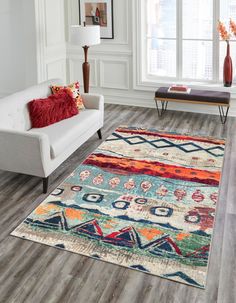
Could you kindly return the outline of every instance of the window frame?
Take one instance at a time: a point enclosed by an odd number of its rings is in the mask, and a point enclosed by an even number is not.
[[[147,39],[146,4],[146,0],[134,0],[133,3],[134,7],[133,14],[133,26],[136,30],[136,34],[134,35],[133,44],[135,48],[135,51],[133,55],[134,89],[141,90],[151,91],[154,87],[167,85],[176,82],[190,85],[197,88],[211,87],[216,89],[221,88],[227,90],[229,89],[222,86],[222,82],[219,76],[220,45],[221,41],[220,41],[217,29],[217,24],[220,14],[220,0],[213,0],[213,24],[212,39],[192,39],[194,41],[212,41],[212,45],[213,49],[212,58],[213,69],[212,80],[198,80],[186,78],[179,79],[182,74],[182,70],[183,66],[182,61],[182,41],[190,41],[191,39],[182,39],[182,10],[183,0],[177,0],[176,17],[177,26],[176,29],[176,69],[177,77],[165,77],[150,75],[147,74]],[[172,39],[166,38],[167,41]]]

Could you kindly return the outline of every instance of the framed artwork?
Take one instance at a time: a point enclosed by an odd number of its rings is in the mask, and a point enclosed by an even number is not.
[[[101,29],[101,39],[113,39],[114,37],[113,20],[113,0],[79,0],[80,16],[80,22],[81,26],[85,21],[87,26],[88,25],[100,25]]]

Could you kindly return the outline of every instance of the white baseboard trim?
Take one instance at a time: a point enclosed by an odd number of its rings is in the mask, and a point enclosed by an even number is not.
[[[155,102],[153,98],[146,98],[143,96],[132,96],[128,95],[128,94],[123,96],[119,95],[113,95],[115,96],[105,94],[104,96],[105,100],[105,103],[112,104],[131,106],[143,107],[152,108],[156,108]],[[168,107],[169,110],[183,111],[190,112],[198,113],[207,114],[219,115],[219,111],[217,106],[211,106],[195,104],[179,103],[169,102]],[[231,100],[231,105],[229,111],[229,116],[236,117],[236,100]]]

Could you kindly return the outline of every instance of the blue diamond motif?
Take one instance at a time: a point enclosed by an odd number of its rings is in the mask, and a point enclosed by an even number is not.
[[[182,144],[178,146],[179,148],[185,152],[189,153],[192,152],[203,150],[204,149],[199,146],[193,143],[184,143],[186,144]]]

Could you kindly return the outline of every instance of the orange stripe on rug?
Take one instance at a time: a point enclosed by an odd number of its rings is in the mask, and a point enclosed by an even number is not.
[[[92,154],[82,163],[88,165],[93,165],[116,173],[125,175],[130,174],[144,174],[154,176],[158,176],[166,178],[170,178],[206,184],[213,185],[215,186],[219,184],[220,176],[221,175],[219,171],[212,172],[210,171],[191,168],[181,167],[173,165],[164,164],[159,162],[150,162],[142,160],[137,160],[126,158],[121,158],[99,154]]]

